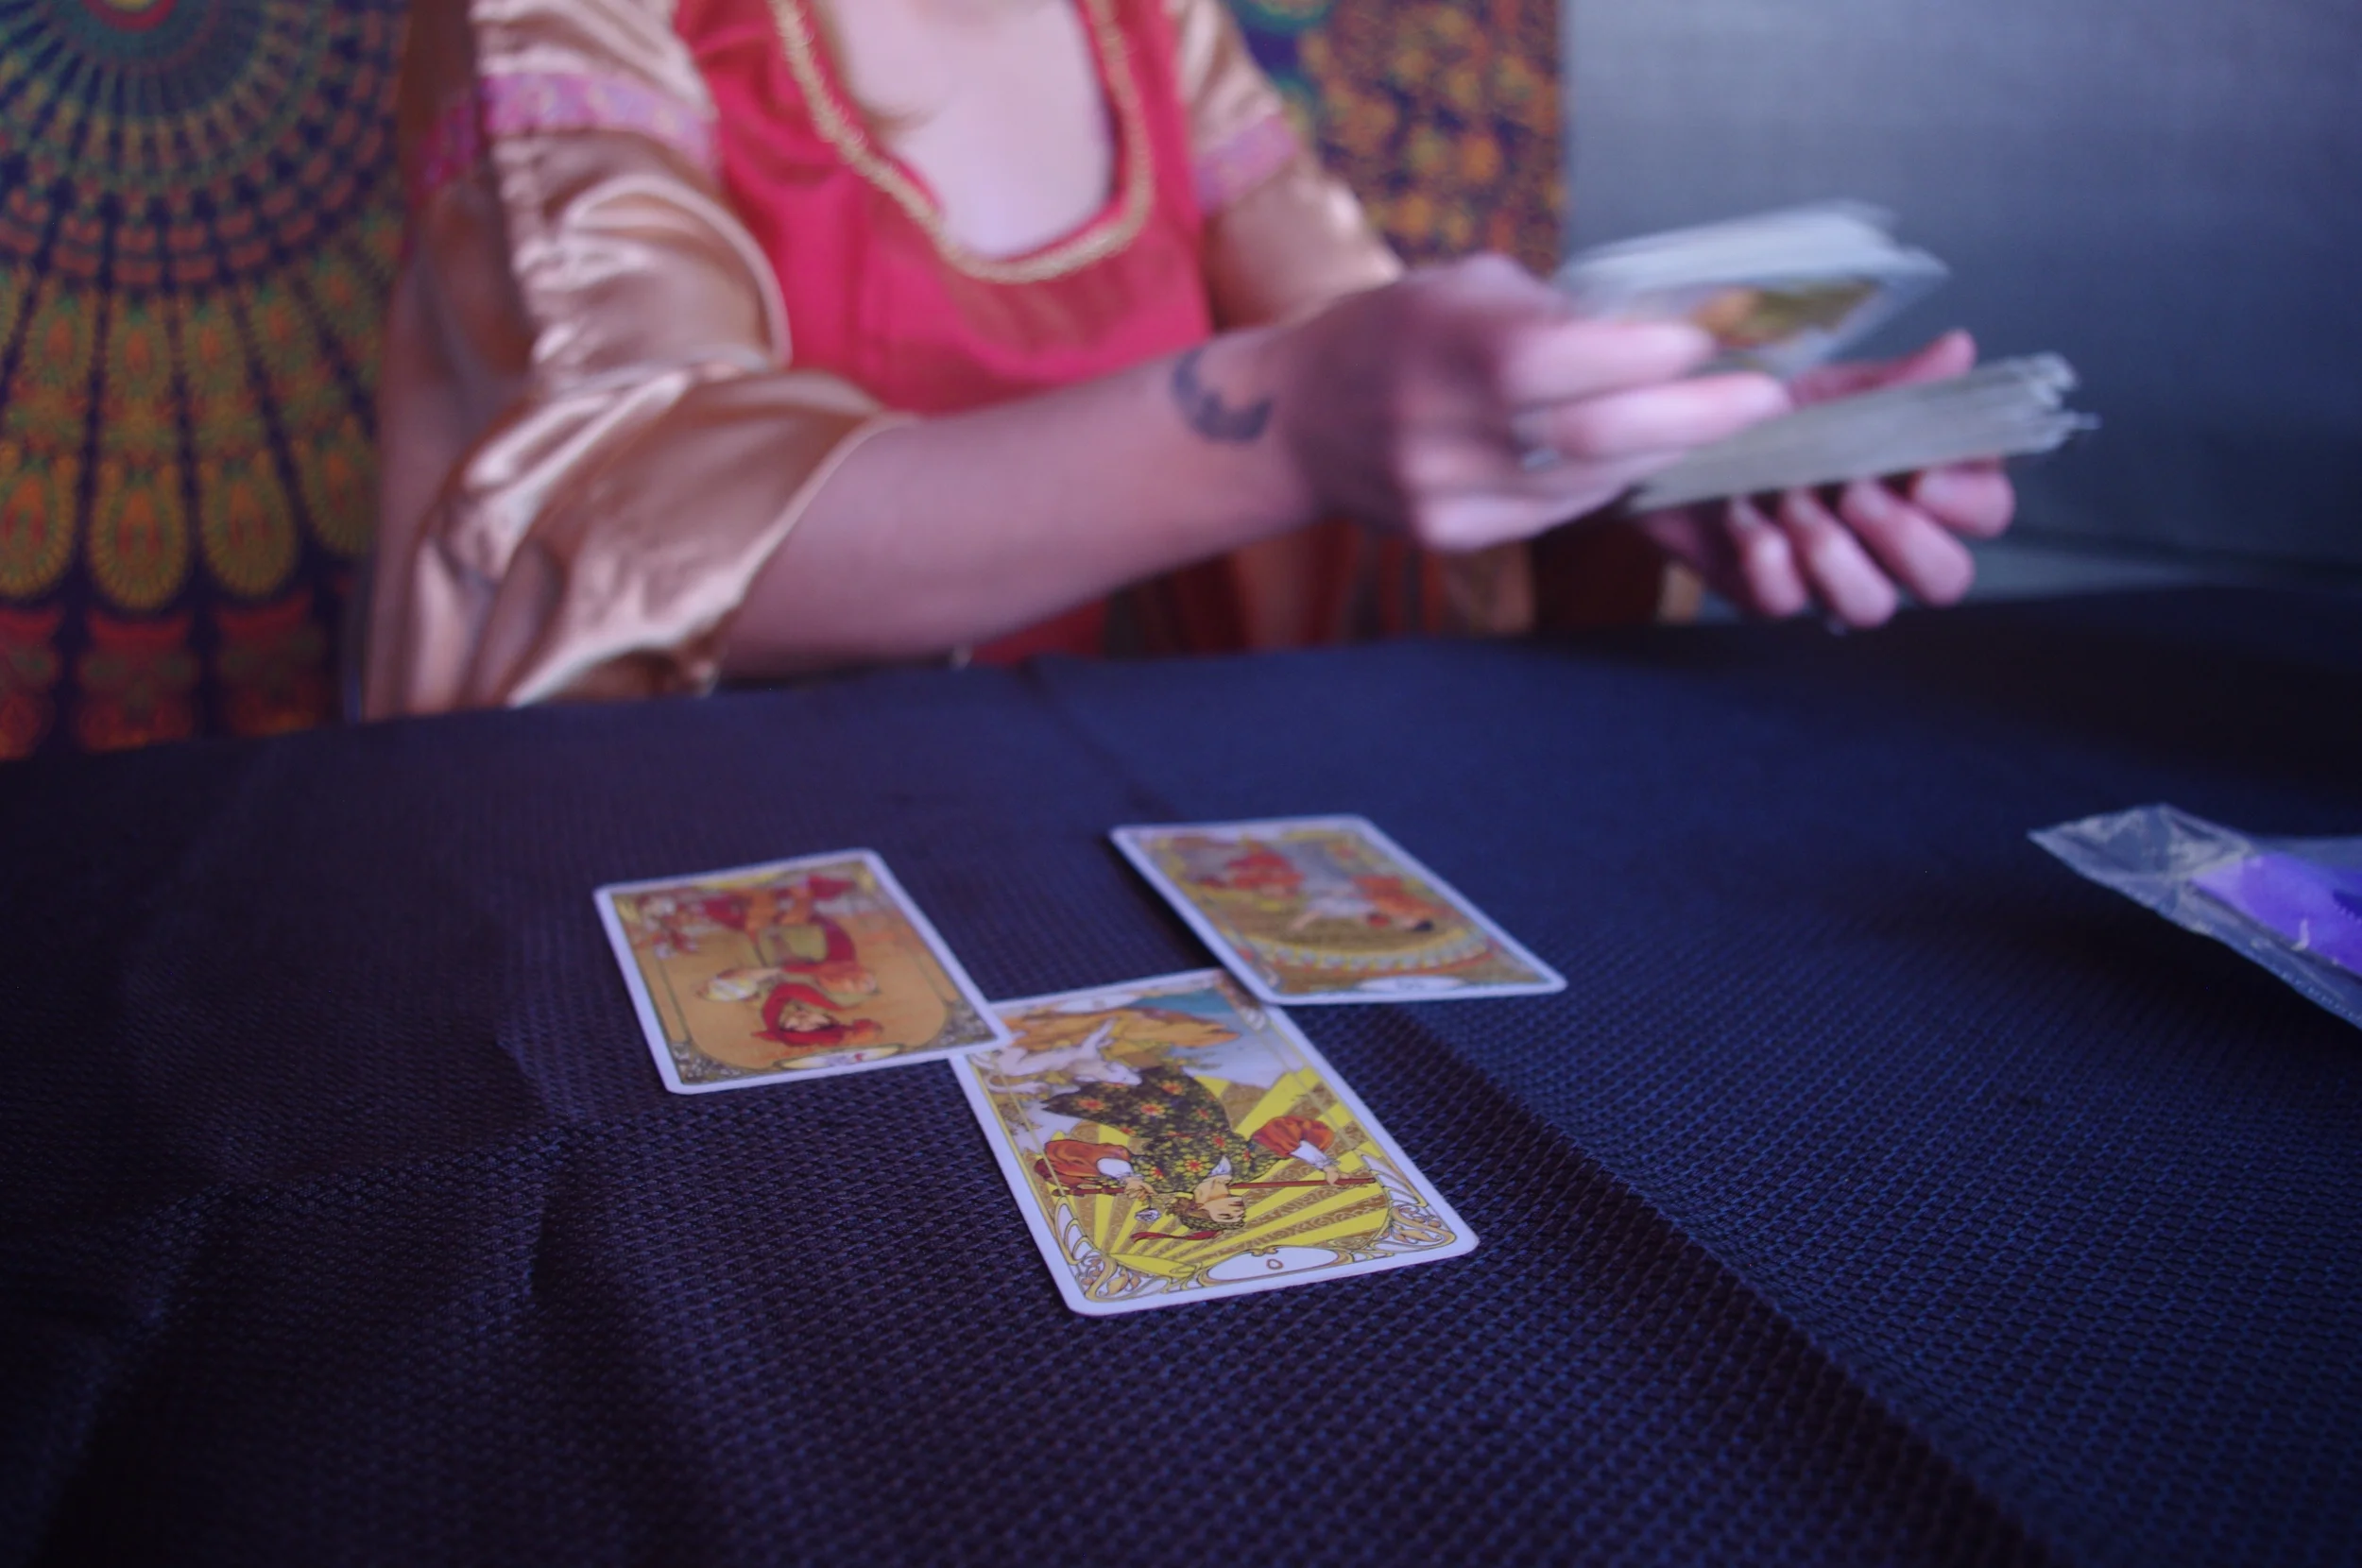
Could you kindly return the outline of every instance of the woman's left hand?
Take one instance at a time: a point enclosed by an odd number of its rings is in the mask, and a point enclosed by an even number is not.
[[[1753,497],[1649,513],[1639,522],[1659,549],[1696,571],[1714,591],[1759,616],[1787,616],[1817,603],[1827,615],[1853,627],[1875,626],[1893,615],[1904,589],[1926,604],[1951,605],[1965,594],[1975,574],[1973,561],[1960,537],[1994,538],[2008,527],[2014,510],[2014,491],[1999,462],[1988,461],[1927,469],[1899,480],[1864,479],[1842,486],[1834,498],[1807,488],[1784,492],[1768,511]],[[1825,401],[1883,387],[1960,376],[1975,365],[1977,350],[1967,333],[1955,331],[1899,361],[1828,366],[1799,378],[1789,388],[1798,404]]]

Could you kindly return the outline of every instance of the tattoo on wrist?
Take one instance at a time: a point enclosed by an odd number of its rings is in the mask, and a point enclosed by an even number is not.
[[[1188,426],[1205,440],[1232,444],[1249,444],[1259,438],[1268,425],[1275,402],[1269,396],[1242,408],[1226,405],[1220,394],[1203,384],[1197,370],[1206,349],[1202,346],[1186,351],[1174,363],[1171,383],[1172,394]]]

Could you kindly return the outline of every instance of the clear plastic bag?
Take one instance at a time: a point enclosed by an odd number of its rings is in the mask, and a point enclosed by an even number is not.
[[[2028,836],[2077,872],[2132,898],[2186,929],[2216,938],[2266,967],[2306,997],[2362,1028],[2362,837],[2318,839],[2254,838],[2162,804],[2038,829]]]

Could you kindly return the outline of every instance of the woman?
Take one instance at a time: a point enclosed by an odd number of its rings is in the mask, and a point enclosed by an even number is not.
[[[1694,328],[1586,323],[1513,264],[1487,257],[1408,277],[1297,142],[1215,0],[420,0],[402,114],[416,247],[398,296],[385,375],[384,511],[365,677],[369,713],[679,690],[845,663],[934,655],[1035,629],[1001,652],[1095,643],[1111,590],[1229,551],[1253,550],[1269,581],[1290,578],[1289,534],[1340,513],[1448,553],[1515,541],[1605,504],[1641,475],[1789,404],[1789,392],[1758,375],[1686,376],[1709,352]],[[1815,598],[1849,622],[1883,620],[1901,586],[1938,601],[1966,587],[1961,533],[1998,532],[2011,496],[1996,469],[1966,469],[1847,490],[1840,520],[1809,493],[1787,497],[1772,520],[1744,505],[1647,519],[1650,535],[1746,605],[1781,614]],[[1964,369],[1974,351],[1956,335],[1900,366],[1851,368],[1809,393]]]

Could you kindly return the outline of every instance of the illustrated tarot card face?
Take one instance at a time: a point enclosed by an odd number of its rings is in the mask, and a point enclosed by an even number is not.
[[[1456,1256],[1473,1250],[1477,1239],[1283,1013],[1258,1005],[1223,971],[1204,970],[1115,987],[995,1004],[1014,1036],[1008,1045],[969,1053],[952,1065],[1065,1302],[1079,1314],[1109,1315],[1304,1284]]]
[[[676,1093],[694,1093],[816,1077],[934,1057],[1005,1039],[1006,1033],[941,939],[874,853],[850,850],[692,877],[615,885],[597,890],[598,908],[661,1076]]]
[[[1577,291],[1587,313],[1624,321],[1685,321],[1704,330],[1720,350],[1705,369],[1758,369],[1786,380],[1822,364],[1889,321],[1933,288],[1943,277],[1941,265],[1920,259],[1814,276],[1734,277],[1708,282],[1686,282],[1620,294]]]
[[[1566,981],[1366,821],[1357,817],[1319,817],[1214,824],[1120,827],[1111,835],[1119,847],[1256,996],[1280,1005],[1457,998],[1550,993],[1563,989]]]
[[[1581,315],[1622,320],[1686,320],[1709,332],[1722,352],[1716,367],[1750,366],[1787,379],[1821,362],[1880,325],[1942,281],[1947,270],[1937,258],[1896,243],[1891,214],[1854,202],[1820,202],[1619,241],[1572,256],[1554,277]]]
[[[2296,946],[2362,978],[2362,872],[2276,852],[2258,852],[2210,868],[2193,878],[2195,887],[2276,933]]]

